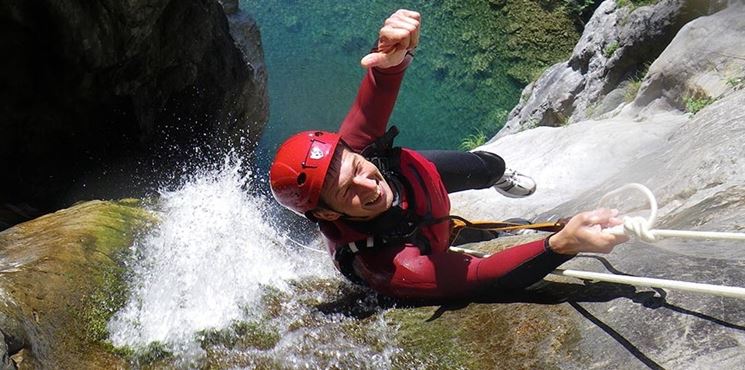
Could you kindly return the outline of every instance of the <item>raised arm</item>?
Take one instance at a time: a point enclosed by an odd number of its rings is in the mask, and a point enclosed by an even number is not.
[[[405,70],[413,58],[409,52],[418,45],[420,18],[419,13],[407,10],[399,10],[387,19],[380,31],[376,49],[361,60],[361,65],[368,70],[362,82],[356,98],[341,125],[339,132],[346,143],[356,150],[361,150],[376,138],[383,135],[394,106]]]

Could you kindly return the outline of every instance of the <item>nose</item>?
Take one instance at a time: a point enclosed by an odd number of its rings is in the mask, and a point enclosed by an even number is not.
[[[361,175],[353,177],[353,183],[356,188],[361,192],[368,192],[377,191],[378,184],[377,180],[368,177],[366,176]]]

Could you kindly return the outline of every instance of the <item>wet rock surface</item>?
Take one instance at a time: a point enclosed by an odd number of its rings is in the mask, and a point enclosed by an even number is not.
[[[125,362],[104,346],[102,341],[106,336],[106,321],[127,296],[127,288],[124,284],[125,266],[127,252],[137,232],[143,231],[149,223],[155,220],[153,215],[139,208],[139,202],[108,202],[94,201],[81,204],[13,227],[0,233],[0,332],[3,340],[0,346],[0,355],[7,366],[18,364],[20,369],[51,368],[121,368]]]

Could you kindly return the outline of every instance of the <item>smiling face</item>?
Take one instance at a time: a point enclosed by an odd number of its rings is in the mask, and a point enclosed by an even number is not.
[[[354,219],[372,219],[390,208],[393,200],[393,193],[389,185],[385,180],[377,167],[360,155],[343,146],[342,150],[337,150],[321,191],[321,198],[332,210],[321,210],[314,212],[316,218],[332,221],[344,215]]]

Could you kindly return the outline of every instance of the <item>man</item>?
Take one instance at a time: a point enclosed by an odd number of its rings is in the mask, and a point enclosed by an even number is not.
[[[285,207],[316,222],[329,243],[329,250],[341,272],[351,280],[364,284],[383,294],[399,298],[453,299],[472,296],[485,289],[521,289],[537,281],[579,252],[608,252],[627,238],[601,232],[601,228],[620,224],[615,211],[603,209],[579,214],[572,218],[561,231],[545,239],[513,247],[485,258],[449,252],[451,233],[449,193],[493,186],[505,196],[522,197],[532,195],[536,184],[528,177],[506,169],[503,160],[495,154],[484,152],[465,153],[450,151],[419,152],[390,145],[396,130],[385,131],[405,70],[413,58],[411,51],[418,45],[421,14],[407,10],[399,10],[388,18],[379,33],[377,48],[362,59],[361,64],[368,69],[352,107],[342,123],[339,132],[307,131],[291,136],[279,149],[270,170],[271,189],[276,199]]]

